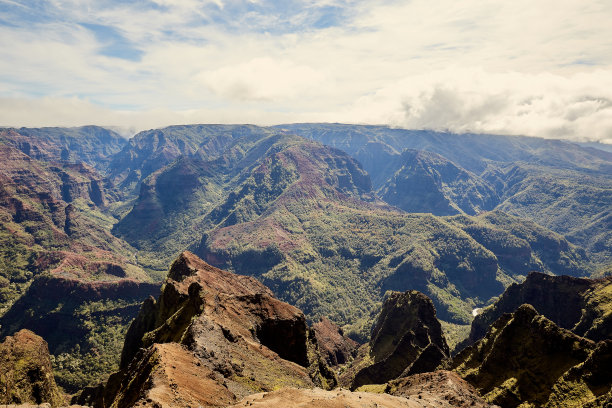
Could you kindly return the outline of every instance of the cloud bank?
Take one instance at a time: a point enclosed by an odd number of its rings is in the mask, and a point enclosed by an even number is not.
[[[612,143],[612,3],[601,1],[586,2],[467,0],[406,1],[294,0],[161,0],[132,2],[81,0],[58,0],[39,2],[0,0],[0,126],[67,126],[93,123],[139,130],[179,123],[244,123],[271,124],[304,121],[324,121],[381,124],[410,128],[526,135]]]

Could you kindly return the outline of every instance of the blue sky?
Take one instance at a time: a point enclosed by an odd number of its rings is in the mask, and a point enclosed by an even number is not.
[[[0,126],[36,126],[98,124],[139,130],[179,123],[247,123],[270,124],[300,121],[322,121],[387,124],[400,127],[513,134],[612,142],[612,5],[610,1],[444,0],[377,1],[325,0],[321,1],[159,0],[116,1],[108,0],[0,0]]]

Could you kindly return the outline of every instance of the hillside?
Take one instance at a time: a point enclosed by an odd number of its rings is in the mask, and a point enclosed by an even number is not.
[[[531,220],[564,236],[571,242],[588,250],[599,265],[604,266],[611,262],[612,237],[609,218],[612,211],[612,153],[563,141],[527,137],[474,134],[458,134],[388,128],[383,126],[367,126],[336,124],[290,124],[277,126],[281,130],[303,136],[343,150],[361,162],[372,178],[374,186],[380,196],[401,207],[413,211],[445,214],[477,212],[496,209]],[[406,192],[408,187],[417,189],[426,200],[420,201]],[[457,176],[443,180],[451,167],[455,174],[465,174],[457,181]],[[429,152],[435,154],[411,153],[410,149]],[[458,206],[453,197],[467,202]],[[423,164],[425,157],[429,157],[427,166]]]
[[[612,356],[612,340],[596,343],[559,327],[541,315],[530,305],[521,305],[514,313],[503,315],[490,326],[485,337],[474,345],[463,350],[452,362],[453,370],[477,389],[487,402],[505,407],[607,407],[612,399],[610,386],[612,378],[609,367]]]
[[[111,156],[121,151],[128,141],[115,132],[99,126],[81,126],[83,127],[66,128],[52,127],[42,128],[22,128],[16,129],[10,128],[0,129],[0,143],[9,145],[18,149],[33,159],[48,162],[61,162],[75,163],[82,162],[101,171],[108,170]]]
[[[396,158],[392,166],[398,170],[382,185],[378,192],[382,200],[407,212],[418,213],[431,213],[435,215],[476,214],[494,209],[499,200],[496,190],[484,180],[474,174],[459,167],[443,157],[434,153],[407,149]]]
[[[336,151],[311,142],[301,141],[272,155],[253,171],[253,176],[229,195],[229,199],[210,212],[217,226],[205,235],[196,251],[209,263],[241,273],[259,277],[283,299],[301,308],[312,318],[325,315],[342,324],[352,324],[351,330],[356,331],[356,320],[362,325],[358,330],[366,330],[370,323],[369,315],[386,290],[418,289],[432,297],[442,319],[458,323],[469,323],[473,306],[485,303],[514,279],[521,279],[530,269],[578,275],[585,274],[588,261],[584,254],[558,235],[534,224],[501,214],[471,220],[491,238],[481,242],[468,234],[469,229],[455,219],[404,213],[375,200],[366,174]],[[504,253],[497,247],[506,245],[520,249],[521,256],[515,263],[499,262],[495,252],[503,259]],[[276,175],[279,162],[286,173],[283,178]]]
[[[70,330],[48,339],[53,359],[62,363],[56,381],[71,391],[117,368],[117,336],[123,335],[139,304],[165,275],[167,266],[182,250],[191,249],[212,265],[261,279],[279,299],[301,308],[311,322],[326,317],[355,339],[367,341],[377,311],[387,291],[418,290],[432,299],[451,348],[466,335],[473,311],[494,301],[509,284],[523,281],[530,271],[577,276],[602,275],[609,265],[610,154],[568,143],[534,138],[482,135],[457,135],[366,126],[305,124],[282,127],[260,127],[248,125],[185,125],[140,132],[127,142],[112,132],[97,127],[1,130],[0,199],[0,318],[3,335],[27,327],[44,336],[53,336],[47,322],[59,322]],[[53,288],[66,297],[44,296],[43,288]],[[76,365],[85,373],[78,378],[69,373]]]
[[[595,279],[575,278],[567,276],[551,276],[533,272],[529,275],[525,281],[519,284],[511,284],[495,303],[480,311],[473,321],[470,335],[464,345],[472,344],[484,337],[488,327],[505,313],[511,313],[523,304],[530,304],[541,314],[549,319],[562,328],[569,330],[580,336],[596,341],[612,338],[612,310],[610,306],[612,302],[612,278]]]
[[[115,219],[105,214],[104,208],[116,199],[116,194],[110,183],[90,167],[81,163],[75,164],[44,162],[35,160],[16,149],[0,143],[0,153],[4,158],[0,165],[0,247],[0,314],[23,290],[35,276],[47,271],[58,276],[91,279],[116,279],[129,276],[146,280],[145,272],[134,262],[134,250],[123,241],[113,236],[110,231]]]

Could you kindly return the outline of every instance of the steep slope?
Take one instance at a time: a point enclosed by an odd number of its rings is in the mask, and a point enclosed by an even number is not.
[[[136,251],[127,243],[111,234],[111,229],[116,220],[107,213],[107,208],[118,200],[117,192],[109,181],[88,165],[79,160],[90,161],[101,167],[105,156],[113,151],[113,136],[93,128],[90,135],[85,129],[72,129],[73,133],[59,129],[43,129],[30,131],[22,130],[20,135],[12,131],[3,133],[4,138],[0,146],[0,155],[4,158],[0,163],[0,335],[9,335],[18,330],[28,328],[43,336],[49,343],[55,364],[58,384],[72,392],[92,381],[96,381],[116,369],[118,362],[119,337],[126,331],[128,322],[137,314],[137,306],[157,285],[135,282],[151,280],[136,261]],[[11,143],[44,160],[61,160],[61,149],[72,149],[62,162],[37,160],[14,148]]]
[[[46,272],[65,277],[95,279],[115,279],[128,276],[146,279],[145,273],[134,263],[134,249],[110,233],[113,219],[103,213],[103,208],[117,198],[106,180],[90,167],[83,164],[64,164],[40,162],[9,146],[0,144],[0,153],[3,159],[0,165],[0,284],[0,315],[31,281],[35,275]]]
[[[144,303],[138,317],[129,328],[122,354],[121,371],[111,376],[104,389],[90,389],[81,395],[80,402],[92,403],[96,406],[129,406],[150,400],[163,404],[173,390],[177,391],[171,404],[181,406],[195,400],[216,406],[256,392],[267,391],[285,386],[308,388],[334,385],[335,378],[318,354],[315,340],[301,311],[274,298],[269,290],[253,278],[236,275],[211,267],[192,254],[185,251],[173,264],[157,301],[150,299]],[[186,372],[179,373],[176,369],[180,361],[185,361]],[[211,402],[211,398],[218,399],[216,403]]]
[[[598,341],[612,338],[612,277],[596,280],[563,276],[551,276],[535,272],[530,274],[524,282],[519,284],[512,284],[494,304],[484,309],[477,315],[472,323],[471,332],[466,344],[472,344],[484,336],[488,327],[505,313],[511,313],[524,303],[532,305],[538,312],[549,319],[562,328],[570,330],[576,334],[593,340]]]
[[[584,250],[569,243],[564,237],[533,222],[503,213],[497,210],[474,217],[457,216],[447,218],[447,221],[461,229],[494,254],[504,272],[521,280],[531,271],[547,272],[557,275],[588,276],[593,269]]]
[[[572,170],[538,166],[531,164],[508,165],[507,167],[482,175],[492,183],[496,183],[501,196],[500,203],[497,208],[505,212],[534,221],[565,236],[570,242],[583,247],[596,256],[594,258],[604,264],[609,263],[612,258],[612,187],[612,172],[604,173],[589,173]]]
[[[49,353],[46,342],[40,337],[28,330],[21,330],[12,336],[6,337],[0,345],[0,404],[4,405],[21,404],[49,404],[54,408],[64,403],[64,397],[53,379],[53,373]]]
[[[97,126],[83,126],[70,128],[38,128],[0,129],[0,143],[15,147],[33,159],[44,161],[76,163],[82,162],[101,171],[105,171],[109,168],[110,157],[121,150],[128,141],[113,131]]]
[[[494,188],[474,174],[463,169],[439,155],[429,152],[406,149],[395,161],[393,165],[397,170],[384,184],[380,189],[378,193],[383,200],[408,212],[430,212],[435,215],[451,215],[463,213],[473,215],[485,211],[491,210],[496,206],[499,199]]]
[[[526,275],[526,268],[544,271],[556,271],[578,275],[586,273],[587,257],[561,237],[532,223],[523,226],[518,218],[498,215],[482,219],[482,226],[494,240],[482,243],[463,230],[464,226],[453,218],[445,219],[428,215],[406,214],[375,200],[367,176],[354,161],[340,151],[297,139],[295,143],[272,152],[252,171],[252,175],[207,216],[213,228],[204,235],[196,252],[213,265],[260,278],[282,299],[301,308],[311,319],[325,316],[342,325],[352,324],[346,331],[365,338],[374,311],[386,290],[419,290],[432,298],[442,319],[464,324],[471,321],[471,310],[503,291],[503,286]],[[491,243],[498,245],[510,240],[520,246],[522,259],[516,264],[498,261]]]
[[[271,129],[248,125],[186,125],[184,126],[172,126],[161,129],[155,129],[141,132],[130,139],[127,145],[118,153],[113,156],[109,174],[112,181],[128,194],[137,193],[141,181],[151,174],[172,162],[180,156],[191,156],[197,153],[207,161],[214,160],[238,141],[253,140],[276,132]]]
[[[452,362],[453,369],[466,380],[477,388],[487,401],[506,407],[536,407],[545,406],[570,407],[603,406],[605,400],[610,400],[610,387],[612,383],[612,375],[609,369],[612,346],[612,339],[597,344],[559,327],[541,315],[530,305],[522,305],[512,314],[506,314],[499,318],[489,329],[484,339],[462,351]]]
[[[160,270],[179,252],[201,238],[203,232],[222,222],[230,222],[235,217],[237,222],[249,213],[260,211],[261,200],[270,200],[278,192],[279,186],[272,186],[271,182],[283,185],[292,182],[295,177],[277,163],[272,181],[268,178],[256,179],[257,174],[252,174],[254,169],[266,160],[268,155],[296,143],[296,137],[273,135],[264,137],[254,136],[240,138],[217,158],[212,160],[199,151],[190,156],[182,156],[149,176],[141,184],[139,196],[130,212],[116,224],[112,232],[128,241],[140,250],[140,260],[152,268]],[[256,187],[260,193],[253,196],[255,202],[243,199],[252,196]],[[230,193],[241,185],[241,191]],[[231,211],[230,221],[224,221]],[[225,206],[215,208],[225,202]]]
[[[124,279],[110,282],[79,280],[44,275],[35,279],[24,293],[0,318],[0,337],[12,334],[17,330],[25,328],[36,332],[48,342],[55,368],[56,381],[68,392],[74,392],[87,385],[99,381],[118,368],[122,339],[132,319],[137,316],[140,303],[153,293],[157,293],[159,285]]]
[[[612,208],[612,154],[601,150],[582,147],[568,142],[526,137],[445,133],[396,129],[386,127],[333,124],[293,124],[277,126],[281,130],[297,134],[344,150],[360,161],[371,176],[375,188],[395,204],[410,210],[437,213],[442,210],[449,211],[449,207],[439,208],[440,202],[447,203],[450,194],[470,199],[466,208],[483,202],[495,205],[497,209],[528,219],[565,236],[573,243],[589,250],[599,265],[604,266],[611,261],[610,215]],[[451,184],[446,186],[446,193],[442,195],[432,185],[432,177],[442,172],[434,166],[427,171],[419,167],[405,167],[400,158],[405,149],[415,149],[438,154],[477,177],[472,183],[461,182],[456,191]],[[413,199],[409,188],[416,188],[440,199],[421,202]],[[494,188],[495,195],[488,194],[483,184]],[[489,197],[500,198],[491,201]]]
[[[319,321],[313,324],[312,327],[321,355],[330,367],[336,367],[347,363],[351,361],[357,352],[358,343],[344,335],[343,331],[326,317],[321,317]]]
[[[350,384],[351,390],[369,384],[383,384],[391,380],[416,374],[433,371],[445,360],[451,356],[439,322],[436,317],[436,311],[430,299],[416,291],[409,291],[404,293],[392,292],[386,298],[372,332],[371,340],[363,348],[356,359],[340,378],[340,384]]]

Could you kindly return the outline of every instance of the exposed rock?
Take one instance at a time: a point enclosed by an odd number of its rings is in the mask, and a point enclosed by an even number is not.
[[[435,370],[443,361],[449,357],[449,350],[439,322],[436,317],[436,312],[432,302],[428,297],[418,291],[408,291],[404,293],[391,292],[385,300],[381,312],[373,329],[371,339],[368,345],[362,347],[352,366],[341,378],[341,384],[348,384],[350,379],[351,390],[366,384],[382,384],[390,380],[411,375]]]
[[[321,317],[320,321],[313,324],[313,328],[318,345],[322,356],[330,366],[338,366],[349,362],[356,354],[358,343],[344,335],[341,329],[326,317]]]
[[[491,407],[491,405],[484,401],[475,388],[460,377],[455,373],[443,370],[433,372],[417,374],[391,381],[386,386],[385,393],[406,398],[415,398],[423,402],[424,406],[440,407],[483,408]]]
[[[176,343],[157,344],[142,350],[129,366],[127,371],[129,375],[118,373],[111,376],[104,391],[94,396],[103,400],[103,406],[125,407],[142,406],[159,407],[173,406],[177,407],[196,406],[212,407],[225,406],[235,402],[235,396],[223,384],[222,377],[208,368],[191,352],[184,347]],[[100,404],[99,400],[91,401],[84,396],[72,402]]]
[[[498,404],[504,407],[558,406],[569,407],[581,407],[591,403],[597,405],[598,401],[606,398],[612,384],[612,373],[609,369],[610,355],[610,345],[607,341],[598,346],[592,341],[578,336],[569,331],[559,327],[543,316],[538,314],[531,305],[522,305],[512,314],[505,314],[492,325],[484,338],[475,344],[463,350],[452,362],[453,369],[480,392],[488,402]]]
[[[245,398],[239,403],[231,406],[232,408],[247,407],[290,408],[355,408],[374,407],[397,408],[423,408],[425,405],[415,398],[409,399],[383,394],[378,394],[366,392],[353,392],[343,389],[331,391],[326,391],[319,389],[306,389],[284,388],[277,391],[252,395]],[[432,408],[441,407],[447,407],[447,405],[427,405]]]
[[[471,344],[485,336],[488,327],[504,313],[511,313],[524,303],[532,305],[536,311],[549,319],[559,326],[572,331],[576,334],[597,341],[612,338],[612,277],[594,280],[564,276],[552,276],[535,272],[530,274],[523,283],[510,285],[497,302],[481,311],[473,321],[470,335],[463,345]]]
[[[310,388],[315,386],[330,387],[335,385],[335,377],[319,356],[316,344],[301,311],[274,298],[269,289],[251,277],[237,275],[212,267],[191,253],[184,251],[173,264],[158,299],[145,301],[138,316],[128,331],[120,365],[121,371],[111,376],[104,389],[89,389],[73,402],[88,403],[98,407],[143,405],[184,406],[196,401],[198,405],[209,406],[225,405],[255,392],[267,391],[289,386]],[[174,360],[182,360],[189,369],[175,378]]]
[[[28,330],[21,330],[12,336],[8,336],[0,346],[0,404],[40,404],[47,403],[55,407],[61,405],[64,399],[54,380],[49,351],[46,342],[40,337]]]

